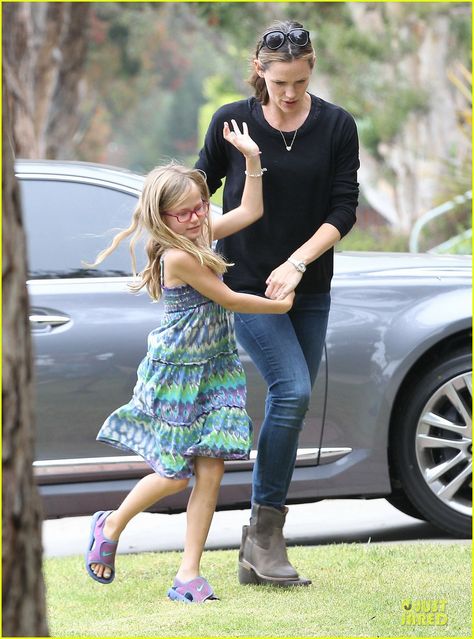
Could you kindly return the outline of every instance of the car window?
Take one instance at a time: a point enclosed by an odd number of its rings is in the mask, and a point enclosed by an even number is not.
[[[30,179],[20,179],[23,214],[27,237],[29,272],[30,279],[51,278],[68,278],[116,276],[127,276],[132,273],[128,241],[124,241],[122,245],[94,270],[83,266],[82,262],[93,262],[100,251],[105,248],[118,230],[128,227],[137,198],[133,195],[105,187],[69,181]],[[142,247],[137,244],[137,267],[139,271],[145,265]]]

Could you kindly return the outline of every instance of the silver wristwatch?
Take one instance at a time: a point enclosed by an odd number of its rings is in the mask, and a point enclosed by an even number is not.
[[[286,260],[289,262],[301,273],[304,273],[306,270],[306,266],[304,262],[302,261],[298,261],[290,257]]]

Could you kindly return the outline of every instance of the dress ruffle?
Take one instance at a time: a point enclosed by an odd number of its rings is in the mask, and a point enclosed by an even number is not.
[[[138,367],[137,380],[131,401],[110,414],[100,430],[97,439],[121,449],[142,456],[155,471],[164,477],[177,478],[191,477],[193,470],[192,458],[198,456],[226,459],[247,459],[251,448],[252,425],[246,410],[246,387],[245,374],[237,352],[232,314],[186,285],[175,289],[164,289],[165,313],[161,326],[150,333],[148,340],[148,353]]]
[[[110,444],[122,450],[140,455],[157,473],[165,477],[178,478],[191,477],[190,460],[196,456],[219,458],[226,460],[248,459],[249,451],[249,438],[252,428],[251,422],[245,410],[238,408],[223,407],[201,415],[194,423],[188,426],[179,426],[156,419],[142,412],[131,402],[112,413],[103,425],[97,438],[99,441]]]

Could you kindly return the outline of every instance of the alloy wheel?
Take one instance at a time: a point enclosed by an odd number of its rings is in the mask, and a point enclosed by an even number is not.
[[[452,378],[439,387],[424,406],[417,425],[415,440],[416,444],[416,456],[420,472],[427,485],[437,498],[452,509],[464,515],[472,516],[472,501],[471,497],[472,475],[472,380],[470,371]]]

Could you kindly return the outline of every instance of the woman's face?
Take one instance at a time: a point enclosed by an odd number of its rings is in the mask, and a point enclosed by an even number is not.
[[[307,60],[301,59],[296,59],[290,62],[273,62],[269,64],[267,70],[263,71],[257,60],[255,63],[257,72],[265,81],[269,97],[269,104],[275,106],[287,114],[296,113],[303,107],[307,88],[311,77],[312,70]]]

